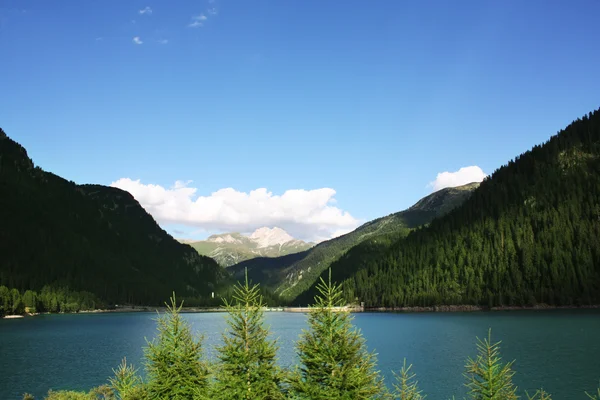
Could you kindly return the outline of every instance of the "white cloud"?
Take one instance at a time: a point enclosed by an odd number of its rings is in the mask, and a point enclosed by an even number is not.
[[[166,39],[162,39],[157,41],[159,42],[157,43],[162,44],[168,44],[169,41]]]
[[[205,20],[206,22],[207,18],[204,14],[199,14],[201,15],[193,16],[192,18],[192,22],[187,26],[193,28],[204,26],[203,25]]]
[[[141,37],[137,36],[132,39],[133,43],[139,45],[143,44],[143,41],[139,38]]]
[[[438,173],[436,179],[428,184],[428,187],[432,187],[433,192],[447,187],[454,187],[463,185],[474,182],[480,182],[487,176],[479,166],[469,166],[460,168],[458,171],[452,172],[445,171],[445,172]]]
[[[144,184],[137,180],[122,178],[110,184],[131,193],[146,210],[161,224],[176,224],[199,228],[211,232],[250,232],[260,227],[266,226],[270,227],[277,226],[287,231],[296,238],[307,240],[320,240],[345,233],[354,229],[359,225],[359,221],[347,212],[333,206],[335,190],[328,188],[309,190],[298,189],[288,190],[278,196],[264,188],[259,188],[248,193],[229,188],[221,189],[207,196],[198,195],[196,188],[190,186],[190,182],[177,181],[171,188],[165,188],[159,185]]]
[[[144,14],[151,15],[152,13],[152,9],[148,6],[143,9],[139,10],[139,14]]]

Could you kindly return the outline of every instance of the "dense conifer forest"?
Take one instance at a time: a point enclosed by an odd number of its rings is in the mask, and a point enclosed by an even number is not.
[[[553,305],[583,305],[600,303],[600,109],[575,121],[548,141],[517,157],[485,179],[462,205],[443,217],[399,240],[383,237],[373,238],[353,248],[331,266],[334,280],[342,282],[347,302],[364,302],[366,306],[388,307],[469,304],[487,306],[524,306],[542,303]],[[296,300],[305,302],[316,292],[314,287]]]
[[[41,291],[46,286],[53,286],[53,290],[65,293],[89,292],[108,304],[136,304],[157,305],[174,290],[186,297],[194,297],[197,303],[207,303],[213,291],[228,279],[228,274],[210,258],[201,256],[189,246],[178,242],[165,232],[129,193],[115,188],[98,185],[78,185],[34,166],[25,149],[0,130],[0,244],[0,284],[23,293],[28,290]]]

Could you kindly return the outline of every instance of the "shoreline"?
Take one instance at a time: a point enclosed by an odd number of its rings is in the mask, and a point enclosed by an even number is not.
[[[534,306],[510,306],[490,307],[470,305],[447,305],[420,307],[421,306],[407,307],[368,307],[352,306],[336,307],[336,309],[347,311],[354,313],[441,313],[464,312],[490,312],[513,311],[532,311],[555,310],[599,309],[600,305],[564,306],[553,306],[545,304],[539,304]],[[0,318],[1,319],[20,319],[39,315],[68,314],[72,315],[79,314],[129,313],[143,313],[156,312],[163,313],[168,309],[165,307],[136,306],[138,307],[122,307],[111,309],[81,310],[83,311],[68,313],[37,313],[13,315],[6,315]],[[278,307],[266,307],[264,312],[308,313],[311,307],[292,307],[280,306]],[[226,312],[226,308],[218,307],[203,308],[201,307],[181,308],[181,313],[211,313]]]
[[[529,311],[552,310],[564,310],[587,309],[600,309],[600,305],[564,306],[555,306],[544,304],[540,304],[533,306],[501,306],[491,307],[471,305],[447,305],[420,307],[419,306],[411,307],[365,307],[364,312],[393,312],[397,313],[404,312],[408,313],[421,312],[487,312],[510,311]]]

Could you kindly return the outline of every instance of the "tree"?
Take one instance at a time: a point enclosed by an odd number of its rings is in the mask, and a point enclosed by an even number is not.
[[[24,294],[22,299],[24,306],[27,309],[24,311],[31,313],[35,313],[37,309],[36,305],[37,305],[37,293],[31,290],[27,290]]]
[[[397,382],[393,384],[394,390],[393,397],[398,400],[422,400],[426,396],[423,396],[418,388],[418,383],[415,378],[417,376],[411,372],[412,365],[406,365],[406,359],[404,359],[403,366],[398,374],[394,373]]]
[[[244,285],[239,283],[234,287],[232,303],[225,301],[225,306],[228,313],[227,323],[230,329],[222,335],[224,344],[217,349],[220,362],[217,368],[213,397],[219,399],[283,399],[282,386],[283,374],[276,362],[277,345],[275,341],[267,340],[270,332],[264,325],[264,304],[258,284],[250,287],[246,270]]]
[[[127,363],[125,357],[117,369],[113,369],[114,377],[109,378],[110,387],[115,391],[118,399],[123,400],[141,400],[146,398],[145,386],[143,384],[142,380],[133,365]]]
[[[183,303],[177,307],[175,294],[172,295],[171,304],[167,304],[167,313],[159,316],[157,322],[158,336],[145,348],[148,398],[152,399],[193,400],[206,398],[208,383],[208,367],[202,360],[202,339],[195,339],[188,324],[182,317],[180,313]]]
[[[585,394],[591,399],[594,400],[600,400],[600,387],[599,387],[596,394],[590,394],[586,392]]]
[[[10,314],[12,310],[11,311],[10,302],[10,290],[5,286],[0,286],[0,316],[6,314]]]
[[[527,392],[527,396],[528,400],[552,400],[552,396],[542,389],[539,390],[537,390],[533,396],[530,396]]]
[[[341,307],[343,303],[343,295],[340,286],[331,283],[330,274],[327,284],[322,278],[317,288],[319,294],[315,296],[315,305],[311,307],[308,317],[309,329],[304,331],[297,345],[297,351],[301,365],[292,374],[290,379],[291,391],[297,398],[314,400],[337,399],[369,399],[378,398],[384,395],[383,381],[376,369],[376,355],[367,351],[365,341],[360,332],[351,325],[352,318],[349,312]]]
[[[488,334],[488,338],[483,340],[479,339],[477,344],[478,354],[475,359],[469,358],[466,365],[466,371],[465,376],[468,381],[466,385],[469,389],[469,394],[472,399],[479,400],[510,400],[518,398],[516,392],[517,388],[513,385],[512,380],[515,372],[511,370],[513,362],[503,363],[500,356],[500,342],[491,343],[491,329]]]
[[[11,308],[12,314],[21,314],[23,311],[23,304],[21,300],[21,296],[18,290],[14,288],[10,291]]]

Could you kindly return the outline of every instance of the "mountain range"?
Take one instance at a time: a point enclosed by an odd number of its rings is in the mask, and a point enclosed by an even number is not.
[[[376,237],[383,237],[400,238],[405,236],[413,229],[429,222],[435,218],[445,214],[466,200],[472,192],[478,187],[479,183],[471,183],[463,186],[442,189],[420,200],[409,209],[380,218],[364,224],[348,234],[320,243],[307,251],[276,258],[257,258],[236,264],[228,269],[236,276],[240,278],[246,268],[250,278],[272,289],[284,299],[291,300],[310,287],[317,277],[348,250],[354,246],[368,239]]]
[[[312,301],[317,280],[331,278],[342,285],[348,303],[363,303],[368,307],[394,307],[466,304],[497,306],[600,304],[600,109],[578,119],[543,144],[537,145],[500,168],[481,182],[437,191],[407,209],[364,224],[351,233],[314,245],[296,240],[279,228],[262,228],[247,236],[235,233],[215,235],[195,246],[227,265],[239,258],[257,256],[224,268],[210,257],[200,255],[192,246],[179,242],[166,233],[127,191],[99,185],[79,185],[36,167],[24,148],[0,131],[0,284],[24,292],[50,286],[89,293],[108,303],[161,304],[173,291],[199,305],[213,303],[212,292],[225,293],[246,269],[251,280],[280,296],[279,303],[306,304]]]
[[[182,239],[181,242],[186,243],[193,247],[199,254],[211,257],[224,267],[228,267],[237,263],[257,257],[276,257],[300,252],[308,249],[315,244],[295,239],[284,230],[277,227],[271,228],[263,227],[256,230],[251,235],[244,235],[240,233],[225,233],[212,235],[205,240],[200,241],[186,240]]]

